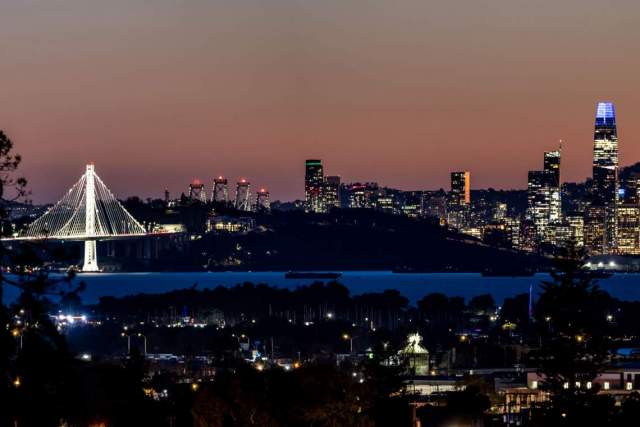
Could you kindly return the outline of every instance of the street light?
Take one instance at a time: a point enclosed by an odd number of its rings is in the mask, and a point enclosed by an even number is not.
[[[23,347],[23,335],[19,329],[17,328],[16,328],[12,330],[12,336],[16,338],[20,337],[19,338],[19,347],[21,351]]]
[[[127,339],[127,354],[130,354],[131,352],[131,343],[130,336],[128,333],[122,332],[121,335],[122,337],[126,337]]]
[[[350,346],[350,354],[354,353],[353,352],[353,340],[359,337],[354,337],[346,333],[345,332],[342,336],[343,340],[349,340]]]
[[[146,335],[142,334],[143,333],[138,333],[137,335],[138,337],[142,337],[144,341],[144,354],[146,357],[147,351],[147,339]]]

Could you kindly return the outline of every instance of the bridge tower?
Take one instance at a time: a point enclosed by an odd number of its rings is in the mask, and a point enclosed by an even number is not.
[[[270,212],[270,200],[269,191],[263,188],[257,192],[256,200],[255,211],[260,212]]]
[[[211,201],[226,204],[228,203],[228,180],[222,176],[218,176],[220,177],[214,179],[214,183],[212,191],[212,197]]]
[[[82,271],[89,272],[95,272],[99,271],[97,259],[97,239],[115,239],[146,235],[146,230],[121,204],[95,172],[94,164],[89,164],[80,179],[65,193],[63,197],[44,214],[33,222],[21,235],[11,239],[22,240],[40,240],[51,239],[67,241],[84,241],[84,259]]]
[[[206,196],[205,185],[196,177],[193,182],[189,186],[188,191],[189,189],[189,198],[192,202],[196,200],[206,204]]]
[[[97,260],[97,245],[96,240],[91,237],[96,235],[96,206],[94,165],[89,163],[86,167],[86,180],[85,203],[86,208],[85,213],[85,234],[88,238],[84,243],[84,264],[82,270],[84,272],[95,272],[99,271]]]
[[[235,207],[237,210],[244,211],[251,211],[251,196],[250,183],[246,179],[242,178],[241,180],[237,182],[236,190]]]

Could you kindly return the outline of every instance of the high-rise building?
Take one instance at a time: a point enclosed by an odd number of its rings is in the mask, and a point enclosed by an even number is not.
[[[607,252],[605,241],[605,207],[595,204],[593,204],[585,209],[584,216],[584,228],[583,226],[584,244],[585,248],[592,254],[603,254]]]
[[[374,208],[376,196],[379,191],[379,187],[377,183],[373,182],[367,183],[354,183],[343,185],[343,190],[348,194],[348,204],[349,208],[363,209],[361,208],[369,209]]]
[[[325,206],[327,211],[334,207],[339,208],[341,207],[341,180],[340,176],[326,176],[324,182],[323,194]]]
[[[624,203],[638,205],[640,205],[640,175],[636,173],[632,173],[625,181],[624,192]]]
[[[399,207],[400,212],[409,217],[416,218],[422,217],[424,215],[423,208],[423,203],[424,191],[404,191],[398,195],[398,201],[392,200],[394,205],[392,213],[397,213]],[[389,197],[394,195],[391,191],[387,191]]]
[[[451,172],[451,185],[450,200],[452,206],[466,207],[471,203],[470,188],[470,172],[466,171],[461,172]]]
[[[556,223],[562,221],[561,192],[561,148],[557,150],[544,152],[544,169],[550,176],[549,181],[549,223]]]
[[[623,254],[636,255],[640,254],[640,205],[636,204],[623,204],[618,206],[617,211],[617,252]]]
[[[602,219],[604,221],[603,252],[607,253],[612,251],[616,248],[617,220],[616,210],[618,202],[618,143],[615,108],[612,102],[601,102],[597,104],[595,122],[594,137],[592,205],[604,208]]]
[[[520,220],[516,218],[505,217],[503,221],[505,225],[505,231],[507,235],[507,239],[512,247],[519,248],[520,246],[521,233],[520,229],[521,227]]]
[[[562,240],[564,235],[568,233],[568,227],[563,227],[561,207],[561,180],[560,175],[561,167],[561,149],[544,152],[544,169],[540,171],[529,171],[528,175],[527,208],[527,218],[534,222],[536,240],[538,243],[545,242],[556,243],[558,235]],[[558,233],[556,233],[555,227],[559,227]]]
[[[573,246],[579,248],[584,246],[584,216],[579,214],[568,214],[566,217],[566,221],[569,225],[570,233],[570,241]]]
[[[497,202],[494,207],[493,209],[492,216],[493,221],[498,222],[502,222],[506,218],[508,211],[508,207],[506,203],[501,202]]]
[[[528,204],[526,217],[533,222],[535,230],[536,241],[539,243],[547,240],[550,221],[551,193],[551,189],[553,181],[553,174],[545,170],[540,171],[528,171],[527,200]]]
[[[256,206],[255,210],[258,212],[270,212],[270,198],[269,191],[263,188],[257,192],[256,201]]]
[[[322,161],[315,159],[310,159],[305,161],[305,210],[308,212],[320,213],[326,211],[323,194],[324,180]]]
[[[216,202],[225,204],[229,202],[228,193],[228,180],[222,176],[220,176],[216,178],[215,177],[212,192],[212,202]]]
[[[526,218],[520,222],[519,248],[523,250],[529,251],[533,251],[536,247],[537,240],[536,229],[534,222],[530,219]]]
[[[461,229],[468,226],[469,219],[471,198],[470,187],[470,172],[466,171],[460,172],[451,172],[451,189],[448,196],[449,196],[447,218],[449,224],[455,228]]]
[[[382,189],[376,193],[374,198],[375,208],[380,211],[391,214],[395,214],[396,212],[395,201],[393,195],[386,192]]]
[[[242,211],[251,211],[251,197],[250,182],[243,178],[237,182],[236,191],[235,204],[235,208]]]
[[[188,191],[189,195],[189,199],[193,201],[196,200],[206,204],[206,196],[205,187],[203,183],[196,177],[193,182],[189,186]]]

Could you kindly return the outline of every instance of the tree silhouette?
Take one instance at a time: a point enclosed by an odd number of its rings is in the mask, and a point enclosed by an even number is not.
[[[608,294],[599,288],[592,274],[583,268],[583,253],[570,248],[564,256],[556,259],[555,268],[551,275],[551,280],[543,282],[541,294],[535,309],[535,318],[539,329],[541,346],[536,358],[538,368],[544,379],[541,387],[550,392],[553,406],[547,413],[551,422],[560,422],[573,425],[575,420],[597,416],[606,413],[607,401],[596,397],[598,389],[596,383],[591,387],[587,386],[605,367],[609,349],[607,313],[609,312],[610,300]]]
[[[47,249],[44,243],[22,244],[1,242],[0,247],[2,264],[0,270],[0,327],[0,400],[10,411],[0,411],[0,424],[21,420],[20,425],[59,425],[65,414],[69,414],[71,410],[69,397],[73,386],[73,376],[71,372],[71,360],[64,337],[58,332],[49,315],[51,297],[77,300],[77,295],[83,288],[82,284],[72,287],[73,272],[52,279],[42,267],[40,254]],[[28,195],[26,179],[15,176],[22,158],[13,152],[13,143],[7,135],[0,130],[0,220],[6,225],[12,204]],[[16,303],[10,306],[4,304],[4,289],[7,285],[19,289],[20,295]],[[10,268],[11,274],[5,273]]]

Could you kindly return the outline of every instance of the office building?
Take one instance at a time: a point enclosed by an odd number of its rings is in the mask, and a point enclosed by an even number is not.
[[[508,211],[506,203],[498,202],[497,202],[494,207],[493,209],[493,213],[492,217],[493,221],[497,222],[501,222],[505,220]]]
[[[584,217],[584,225],[583,229],[584,237],[584,246],[589,252],[589,253],[594,255],[607,253],[607,246],[605,243],[605,221],[606,215],[604,206],[594,204],[585,208]]]
[[[310,159],[305,161],[305,211],[309,212],[320,213],[325,212],[326,208],[323,195],[324,179],[322,161],[315,159]]]
[[[467,207],[471,203],[470,186],[470,172],[466,171],[462,172],[451,172],[451,190],[449,195],[451,206],[460,207]]]
[[[634,255],[640,255],[640,205],[636,204],[622,204],[617,207],[617,252],[621,254]]]
[[[379,189],[378,183],[353,183],[344,185],[341,190],[346,192],[348,201],[349,208],[362,209],[371,209],[375,207],[375,199]]]
[[[375,196],[375,208],[380,211],[391,214],[398,214],[395,204],[394,198],[392,194],[388,194],[384,190],[380,190]]]
[[[603,228],[604,233],[602,247],[602,253],[612,252],[616,248],[617,219],[616,210],[618,202],[618,146],[616,116],[614,104],[610,102],[601,102],[597,104],[594,131],[593,170],[592,204],[597,207],[604,208],[600,219],[604,221]]]
[[[324,182],[323,197],[324,195],[324,202],[327,212],[333,208],[341,208],[341,178],[338,176],[326,176]]]
[[[561,148],[557,150],[544,152],[544,169],[549,175],[549,223],[561,222],[562,218],[561,195]]]
[[[570,244],[578,248],[584,247],[584,216],[576,213],[577,214],[567,214],[564,220],[568,223],[570,231]]]
[[[460,229],[467,227],[469,222],[471,197],[470,188],[470,172],[466,171],[460,172],[451,172],[451,188],[449,195],[447,218],[448,222],[452,227]]]
[[[547,240],[548,236],[547,234],[550,222],[551,194],[551,189],[553,181],[553,175],[547,171],[544,170],[540,171],[528,171],[527,198],[527,219],[531,220],[535,228],[536,241],[539,243]]]
[[[533,222],[535,229],[535,238],[537,243],[547,242],[554,244],[558,235],[562,239],[567,228],[563,227],[561,207],[561,180],[560,175],[561,167],[561,149],[544,152],[544,166],[543,170],[528,172],[527,196],[527,208],[526,217]],[[555,232],[554,227],[560,227],[559,234]]]

